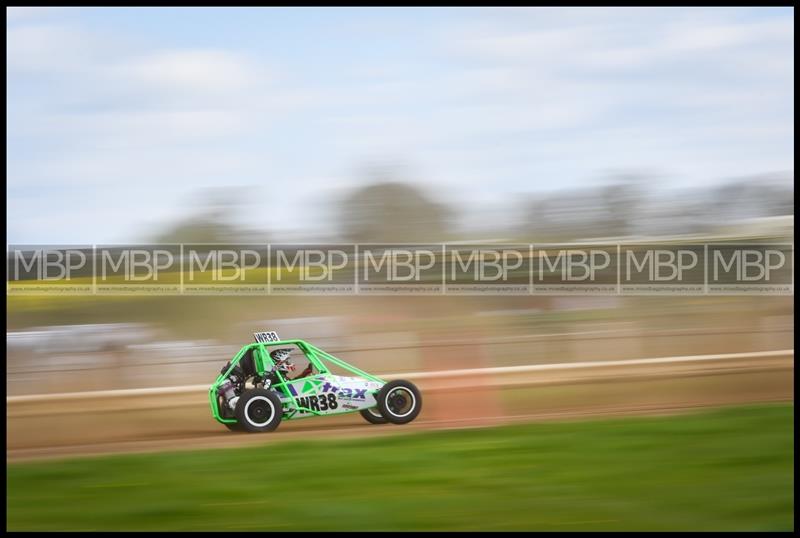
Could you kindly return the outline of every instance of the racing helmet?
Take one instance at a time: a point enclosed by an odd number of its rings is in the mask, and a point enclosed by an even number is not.
[[[292,350],[291,348],[280,348],[270,352],[270,356],[275,364],[275,368],[279,370],[284,374],[295,370],[295,365],[291,362],[290,357]]]

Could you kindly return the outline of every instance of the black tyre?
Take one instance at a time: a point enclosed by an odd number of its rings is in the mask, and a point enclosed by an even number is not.
[[[382,416],[377,408],[373,407],[374,408],[364,409],[360,411],[361,416],[368,422],[372,424],[385,424],[389,421]]]
[[[235,423],[223,423],[225,427],[231,431],[236,432],[241,432],[245,431],[243,427],[237,422]]]
[[[256,388],[245,391],[237,402],[235,412],[237,422],[247,432],[267,432],[275,430],[278,426],[282,417],[282,404],[277,394],[273,391],[261,388]]]
[[[378,393],[377,397],[378,409],[382,417],[394,424],[405,424],[410,422],[415,419],[421,410],[422,402],[421,394],[415,385],[408,381],[402,380],[395,380],[384,385]]]

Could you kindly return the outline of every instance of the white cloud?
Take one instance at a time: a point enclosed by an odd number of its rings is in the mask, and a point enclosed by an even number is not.
[[[56,14],[65,8],[35,7],[27,7],[15,6],[6,8],[6,18],[9,23],[29,22],[33,20],[43,19]]]
[[[706,21],[685,21],[669,26],[661,43],[662,50],[677,53],[695,53],[705,51],[729,50],[748,45],[778,42],[793,39],[793,22],[789,20],[777,19],[779,20],[717,23]]]
[[[445,49],[461,58],[472,58],[477,61],[508,65],[524,65],[532,68],[565,72],[573,68],[589,67],[602,68],[641,67],[668,60],[706,58],[713,60],[714,55],[731,56],[745,47],[769,47],[776,44],[784,48],[793,41],[793,21],[785,18],[764,21],[740,20],[718,13],[711,16],[704,13],[688,11],[675,11],[678,15],[644,24],[639,16],[622,16],[620,9],[620,16],[612,20],[602,17],[593,22],[590,18],[581,18],[566,26],[554,27],[544,25],[534,19],[530,29],[522,30],[515,24],[508,27],[483,25],[445,33]],[[762,49],[765,58],[770,56]]]
[[[145,18],[126,23],[126,32],[115,33],[95,20],[68,27],[62,17],[19,17],[8,25],[8,205],[19,240],[47,237],[47,218],[81,238],[103,234],[121,241],[146,219],[163,221],[189,193],[205,185],[232,188],[241,184],[261,184],[266,196],[280,192],[282,206],[257,217],[273,225],[314,227],[313,218],[292,219],[293,209],[314,195],[324,197],[332,179],[340,189],[360,183],[350,179],[360,162],[395,158],[416,164],[418,176],[445,190],[456,190],[464,203],[501,198],[523,190],[580,185],[601,169],[635,166],[672,172],[691,181],[733,172],[794,167],[789,140],[793,140],[793,23],[788,16],[767,20],[729,15],[727,11],[655,10],[473,10],[475,16],[421,24],[412,37],[405,36],[406,23],[385,19],[389,32],[378,22],[331,31],[311,45],[286,52],[267,36],[251,35],[239,49],[183,27],[178,35],[157,36]],[[58,205],[59,196],[69,193],[79,206]]]
[[[56,24],[38,24],[18,25],[7,29],[7,61],[9,70],[38,73],[53,74],[73,73],[84,71],[85,61],[93,55],[92,41],[87,34]]]
[[[214,94],[219,97],[231,92],[238,93],[245,92],[265,83],[265,74],[260,67],[239,54],[217,50],[193,49],[189,50],[171,50],[161,51],[145,56],[130,59],[117,68],[117,75],[134,84],[149,88],[154,91],[175,92],[194,94]]]

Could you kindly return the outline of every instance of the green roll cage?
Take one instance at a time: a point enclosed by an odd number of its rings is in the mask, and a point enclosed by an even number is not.
[[[312,365],[317,369],[317,373],[310,377],[331,373],[325,362],[325,360],[365,379],[385,384],[385,380],[369,374],[305,341],[297,339],[271,342],[256,342],[243,346],[230,362],[229,368],[218,376],[209,390],[209,398],[214,418],[220,423],[237,423],[235,419],[225,418],[220,415],[217,393],[218,387],[227,377],[248,351],[253,350],[253,357],[257,375],[262,376],[276,365],[265,348],[283,345],[295,345],[301,350]],[[270,387],[278,390],[286,397],[290,398],[291,407],[285,412],[285,418],[291,418],[299,412],[304,411],[313,415],[324,415],[319,412],[299,405],[297,398],[287,387],[288,383],[293,383],[302,379],[287,380],[280,371],[276,370],[276,375],[281,382],[274,384]],[[338,412],[342,414],[359,410],[354,410]],[[371,391],[373,394],[378,391]]]

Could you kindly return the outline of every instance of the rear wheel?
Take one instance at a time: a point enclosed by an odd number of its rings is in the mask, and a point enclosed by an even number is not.
[[[415,419],[421,410],[422,400],[420,392],[415,385],[408,381],[402,380],[395,380],[384,385],[378,393],[377,397],[378,409],[381,415],[389,422],[396,424],[405,424],[410,422]]]
[[[247,432],[267,432],[275,430],[278,426],[282,417],[282,402],[275,392],[261,388],[246,390],[237,402],[235,411],[237,422]]]
[[[243,427],[237,422],[233,423],[229,423],[225,422],[226,423],[223,423],[228,430],[235,432],[240,432],[245,431]]]
[[[368,422],[372,424],[386,424],[388,421],[381,415],[379,410],[375,406],[374,408],[364,409],[360,411],[361,416]]]

